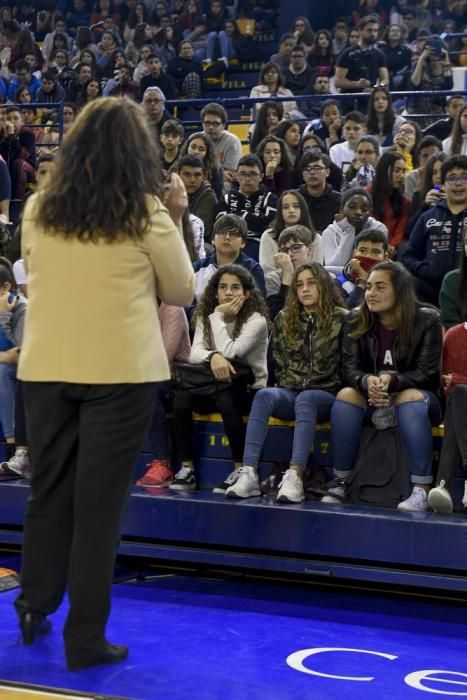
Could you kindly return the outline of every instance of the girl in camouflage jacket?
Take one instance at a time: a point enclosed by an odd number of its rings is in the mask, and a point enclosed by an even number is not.
[[[257,466],[266,437],[269,418],[273,416],[285,420],[295,420],[295,426],[291,461],[280,485],[277,497],[277,502],[300,502],[304,500],[303,475],[314,440],[316,423],[328,420],[335,395],[341,386],[341,345],[343,324],[347,313],[342,299],[333,280],[319,263],[306,263],[295,271],[285,307],[275,318],[272,337],[272,347],[276,381],[276,387],[261,389],[255,396],[248,422],[242,468],[238,472],[237,479],[226,491],[226,496],[242,498],[260,495]]]

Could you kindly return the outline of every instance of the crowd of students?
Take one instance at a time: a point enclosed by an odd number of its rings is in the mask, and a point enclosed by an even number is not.
[[[409,115],[423,108],[419,98],[400,115],[392,102],[391,87],[421,87],[426,74],[439,78],[438,90],[452,88],[452,60],[462,63],[462,53],[454,53],[453,44],[438,45],[430,32],[443,17],[424,16],[427,27],[409,28],[407,11],[391,9],[392,23],[385,28],[385,13],[372,1],[369,14],[357,9],[350,20],[338,19],[333,30],[313,32],[307,18],[298,17],[291,32],[280,39],[279,50],[263,68],[251,97],[270,98],[257,103],[247,155],[237,137],[228,130],[229,115],[222,105],[212,102],[201,109],[201,129],[185,138],[184,124],[167,113],[164,103],[190,87],[197,96],[202,84],[201,69],[183,74],[181,61],[205,60],[205,67],[218,56],[227,70],[232,45],[246,49],[236,34],[235,11],[214,0],[204,9],[194,0],[171,6],[99,1],[91,18],[85,0],[77,0],[43,13],[31,11],[27,30],[5,11],[0,17],[3,48],[0,54],[5,95],[21,104],[3,108],[0,151],[0,220],[8,221],[10,198],[22,200],[54,164],[53,127],[47,133],[39,122],[53,117],[30,106],[30,101],[64,102],[64,131],[70,127],[79,106],[105,95],[140,100],[155,139],[159,142],[164,172],[178,172],[189,198],[182,229],[196,275],[195,298],[185,313],[160,305],[164,343],[169,359],[209,368],[220,385],[208,398],[165,383],[157,393],[150,437],[155,458],[138,484],[188,490],[196,487],[196,456],[189,429],[192,411],[220,411],[231,449],[234,469],[216,490],[234,498],[259,494],[257,470],[270,416],[296,420],[291,460],[278,491],[278,502],[299,502],[304,499],[303,478],[318,421],[330,420],[336,483],[323,500],[328,503],[343,500],[356,458],[362,425],[387,408],[398,426],[411,465],[412,493],[398,505],[403,510],[447,509],[447,488],[460,453],[467,469],[466,445],[455,426],[464,398],[465,357],[459,350],[467,316],[467,106],[462,95],[453,94],[443,101],[444,116],[438,119],[432,106],[424,112],[426,123]],[[1,423],[7,442],[7,457],[0,470],[23,476],[30,469],[20,386],[15,375],[27,297],[27,278],[19,253],[8,252],[11,261],[1,258],[0,328],[5,346],[0,348]],[[443,394],[448,397],[446,414],[452,422],[443,449],[440,484],[428,494],[431,482],[431,427],[442,421]],[[265,29],[274,15],[247,1],[236,8],[237,15],[254,18]],[[235,381],[237,360],[254,372],[248,384]],[[331,90],[369,94],[348,103],[333,99]],[[171,446],[165,415],[169,403],[173,412],[174,441]],[[462,29],[454,2],[445,19]],[[208,27],[205,50],[191,36],[202,38],[201,19]],[[445,336],[441,380],[442,327],[454,330]],[[403,55],[406,65],[393,69],[396,55]],[[319,100],[302,100],[300,95],[317,95]],[[179,56],[170,55],[171,46],[178,46]],[[172,81],[168,67],[178,64]],[[251,414],[246,427],[241,416]]]

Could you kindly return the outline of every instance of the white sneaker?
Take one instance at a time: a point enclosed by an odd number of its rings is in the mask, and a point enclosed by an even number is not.
[[[397,509],[401,511],[410,512],[422,512],[428,510],[428,498],[426,493],[424,489],[420,487],[414,486],[411,495],[405,500],[398,504]]]
[[[347,493],[347,487],[346,482],[342,481],[342,482],[328,490],[328,494],[321,498],[321,503],[330,504],[340,504],[346,499]]]
[[[428,497],[428,503],[435,512],[442,513],[453,513],[453,504],[451,496],[449,492],[445,487],[445,482],[443,479],[438,486],[430,490]]]
[[[30,473],[30,465],[29,456],[27,450],[21,448],[16,450],[15,454],[7,461],[0,463],[0,473],[7,474],[17,475],[24,478],[28,477]]]
[[[299,503],[305,500],[303,481],[295,470],[287,469],[279,486],[279,490],[276,499],[277,502],[293,503]]]
[[[464,486],[464,494],[462,499],[462,503],[463,507],[467,509],[467,481],[465,481]]]
[[[261,495],[260,494],[259,483],[258,476],[255,469],[251,467],[243,466],[238,471],[238,478],[234,484],[228,488],[225,492],[226,497],[233,498],[247,498]]]

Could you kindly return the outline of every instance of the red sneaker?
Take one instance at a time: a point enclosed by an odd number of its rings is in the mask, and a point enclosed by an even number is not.
[[[145,475],[135,483],[138,486],[163,487],[172,483],[174,477],[171,469],[161,460],[154,460],[153,462],[147,465],[149,468]]]

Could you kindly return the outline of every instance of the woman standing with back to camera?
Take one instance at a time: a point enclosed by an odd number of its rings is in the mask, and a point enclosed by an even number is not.
[[[69,670],[123,660],[129,651],[125,646],[110,644],[104,635],[110,608],[111,586],[121,518],[135,463],[148,427],[157,383],[170,377],[161,338],[156,296],[170,305],[187,305],[195,295],[192,267],[181,236],[181,218],[188,200],[180,179],[173,174],[166,207],[161,203],[162,185],[159,154],[141,107],[130,101],[104,97],[86,107],[68,132],[47,186],[28,200],[22,222],[22,251],[28,271],[29,304],[18,372],[23,384],[32,463],[31,495],[26,514],[21,581],[22,591],[15,603],[24,644],[32,644],[37,636],[51,631],[47,616],[59,607],[67,587],[71,607],[64,628],[65,651]]]

